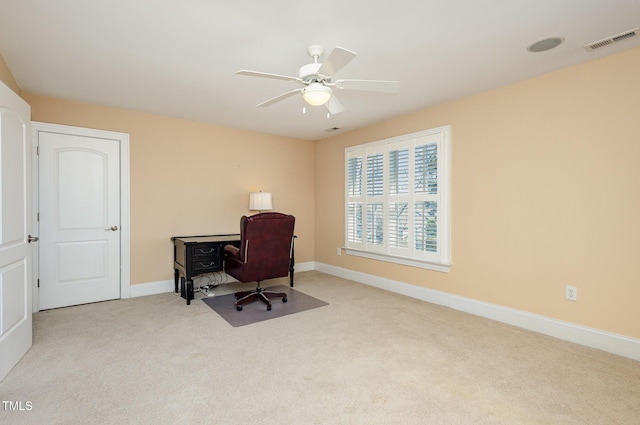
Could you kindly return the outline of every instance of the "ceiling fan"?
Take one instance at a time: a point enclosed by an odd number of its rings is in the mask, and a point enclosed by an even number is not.
[[[318,59],[326,52],[322,46],[315,45],[308,47],[308,53],[315,61],[300,68],[298,77],[246,70],[237,71],[237,74],[251,76],[284,80],[299,83],[304,86],[287,92],[258,104],[257,107],[266,107],[300,93],[307,103],[315,106],[326,105],[330,114],[336,114],[344,111],[344,107],[334,94],[334,89],[345,90],[357,90],[390,93],[394,93],[398,90],[399,81],[345,79],[333,80],[333,75],[341,69],[356,57],[356,53],[340,47],[335,47],[328,56],[324,63],[319,63]]]

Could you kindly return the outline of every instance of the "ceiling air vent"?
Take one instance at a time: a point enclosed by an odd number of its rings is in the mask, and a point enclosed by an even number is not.
[[[597,49],[603,47],[610,45],[623,40],[637,36],[640,28],[638,28],[616,35],[585,45],[584,48],[588,51],[592,51]]]

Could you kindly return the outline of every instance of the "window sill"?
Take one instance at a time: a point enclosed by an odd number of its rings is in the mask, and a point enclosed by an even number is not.
[[[395,263],[415,267],[447,273],[449,273],[451,265],[450,264],[438,263],[412,259],[401,257],[363,251],[350,248],[345,248],[345,252],[350,255],[382,261]]]

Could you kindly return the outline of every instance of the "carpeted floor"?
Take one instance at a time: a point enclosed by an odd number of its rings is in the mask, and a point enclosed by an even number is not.
[[[295,290],[326,302],[326,306],[241,327],[233,327],[200,300],[186,307],[184,300],[170,293],[39,312],[34,315],[34,346],[0,385],[1,400],[31,402],[31,411],[0,411],[0,424],[105,424],[326,425],[524,424],[547,425],[638,425],[640,416],[640,362],[581,346],[317,272],[297,273]],[[230,286],[216,289],[220,295],[253,286]],[[265,284],[287,285],[286,279]]]

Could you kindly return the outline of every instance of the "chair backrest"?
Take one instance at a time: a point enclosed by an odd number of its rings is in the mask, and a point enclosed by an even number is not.
[[[240,223],[240,232],[241,236],[240,247],[240,258],[244,265],[244,273],[247,280],[260,280],[287,276],[289,272],[293,237],[294,233],[295,216],[274,212],[260,213],[249,217],[243,216]]]

